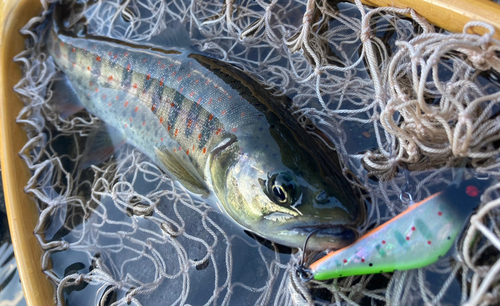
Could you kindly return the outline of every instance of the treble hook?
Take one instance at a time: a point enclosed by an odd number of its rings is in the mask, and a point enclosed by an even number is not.
[[[407,163],[403,163],[401,167],[405,170],[403,171],[406,181],[404,185],[403,185],[401,189],[400,200],[404,203],[410,204],[413,202],[413,198],[411,193],[408,191],[411,190],[412,186],[410,182],[410,173],[406,164]]]
[[[305,267],[306,257],[306,248],[308,241],[312,235],[318,231],[320,229],[316,229],[316,230],[311,231],[306,238],[304,244],[303,250],[302,259],[297,267],[297,271],[296,272],[300,279],[304,282],[310,281],[313,277],[313,275],[311,272],[311,270]]]

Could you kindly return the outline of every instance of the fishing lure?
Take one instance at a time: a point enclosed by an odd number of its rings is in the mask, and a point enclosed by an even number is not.
[[[451,185],[443,191],[434,194],[420,202],[412,205],[406,210],[394,218],[364,235],[355,243],[349,246],[331,253],[313,263],[309,271],[315,280],[323,280],[347,276],[407,270],[426,266],[435,262],[449,251],[468,218],[476,207],[480,204],[480,196],[491,181],[474,179],[465,181],[457,185]]]

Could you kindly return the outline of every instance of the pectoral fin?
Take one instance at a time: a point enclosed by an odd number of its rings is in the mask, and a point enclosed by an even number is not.
[[[189,170],[189,167],[184,166],[173,154],[166,149],[159,149],[155,147],[156,162],[164,171],[173,176],[173,178],[177,180],[185,187],[191,192],[205,196],[209,194],[209,192],[204,182],[198,173],[195,173],[194,170]]]

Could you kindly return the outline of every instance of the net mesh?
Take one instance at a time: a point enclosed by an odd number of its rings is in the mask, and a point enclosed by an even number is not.
[[[418,201],[445,187],[463,173],[464,159],[475,168],[465,176],[499,176],[500,43],[492,37],[494,29],[486,24],[475,22],[465,26],[482,26],[488,31],[486,35],[454,34],[438,31],[410,9],[363,7],[359,0],[354,4],[323,0],[291,1],[197,1],[99,0],[75,7],[72,20],[75,24],[84,15],[91,33],[139,43],[161,43],[163,34],[180,22],[187,27],[192,45],[196,50],[243,68],[276,94],[286,94],[294,100],[290,109],[305,126],[315,125],[329,137],[341,160],[345,174],[354,174],[370,198],[368,219],[358,230],[363,232],[388,220],[407,208],[412,200]],[[58,304],[121,305],[149,305],[161,302],[168,305],[308,305],[379,305],[463,304],[482,305],[498,303],[500,259],[498,184],[491,186],[482,197],[483,204],[466,229],[455,257],[445,257],[433,265],[420,269],[304,283],[297,277],[295,267],[302,257],[302,251],[284,248],[257,238],[251,239],[205,203],[191,197],[181,186],[170,180],[136,148],[125,146],[110,160],[85,171],[76,166],[82,158],[84,142],[99,119],[85,113],[64,119],[50,102],[53,95],[50,86],[57,69],[40,47],[43,42],[33,27],[46,19],[46,13],[29,21],[21,32],[32,37],[25,50],[15,58],[26,74],[15,88],[26,105],[18,117],[30,137],[20,154],[33,174],[25,190],[36,199],[41,214],[35,233],[44,251],[42,262],[44,272],[57,285],[56,300]],[[42,1],[46,12],[51,3]]]

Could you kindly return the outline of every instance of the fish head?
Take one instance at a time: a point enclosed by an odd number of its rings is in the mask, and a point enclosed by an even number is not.
[[[307,236],[311,234],[307,244],[307,249],[314,250],[336,249],[349,245],[357,239],[358,235],[356,228],[364,219],[364,204],[360,204],[358,196],[354,195],[351,186],[337,185],[322,175],[318,162],[304,150],[296,147],[292,161],[287,159],[291,156],[282,151],[278,154],[263,154],[256,152],[245,154],[234,153],[232,161],[224,164],[225,157],[221,155],[217,166],[212,166],[213,181],[217,196],[226,213],[238,224],[262,237],[289,247],[303,247]]]

